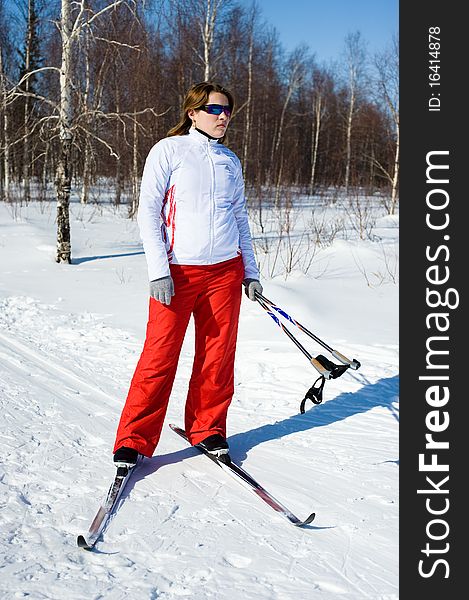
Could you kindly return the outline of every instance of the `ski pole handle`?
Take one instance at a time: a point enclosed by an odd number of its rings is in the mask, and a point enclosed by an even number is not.
[[[310,357],[310,362],[317,371],[326,379],[331,379],[332,372],[323,366],[315,357]]]
[[[351,368],[355,370],[356,370],[361,366],[360,362],[355,359],[352,360],[352,361],[339,352],[335,350],[334,349],[331,353],[334,357],[342,363],[347,365]]]

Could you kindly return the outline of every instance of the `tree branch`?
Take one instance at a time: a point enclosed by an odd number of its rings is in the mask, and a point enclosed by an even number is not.
[[[75,126],[79,129],[80,129],[86,133],[86,134],[95,139],[104,145],[109,151],[111,156],[115,157],[117,159],[121,158],[120,157],[113,149],[108,142],[107,142],[95,134],[91,132],[84,127],[80,125]]]
[[[140,52],[141,52],[141,48],[137,45],[135,46],[114,40],[112,40],[105,38],[101,37],[93,36],[93,39],[100,41],[106,42],[110,44],[113,44],[117,46],[126,47],[130,49],[136,50]]]
[[[19,87],[28,79],[32,76],[40,72],[45,71],[50,71],[48,70],[56,71],[60,73],[60,69],[58,67],[50,66],[48,67],[43,67],[30,71],[23,76],[13,87],[8,93],[7,91],[7,95],[11,93]]]

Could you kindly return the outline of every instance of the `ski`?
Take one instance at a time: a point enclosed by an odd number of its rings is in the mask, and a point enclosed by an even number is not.
[[[274,510],[294,525],[298,527],[302,527],[311,523],[315,517],[315,513],[313,513],[306,519],[302,521],[297,517],[277,500],[266,490],[250,475],[242,468],[229,459],[223,461],[223,455],[219,458],[201,448],[194,446],[198,450],[204,454],[224,470],[253,492]],[[187,436],[184,430],[174,424],[169,424],[170,428],[177,434],[189,443]]]
[[[89,528],[87,534],[77,536],[77,546],[86,550],[92,550],[107,524],[130,477],[135,467],[129,468],[120,465],[117,470],[114,480],[111,485],[104,501],[99,508],[97,513]]]

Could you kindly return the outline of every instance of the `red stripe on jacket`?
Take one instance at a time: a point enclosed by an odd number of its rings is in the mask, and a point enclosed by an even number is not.
[[[176,212],[175,189],[175,185],[173,185],[166,192],[162,206],[161,214],[165,227],[163,229],[164,242],[167,243],[167,229],[171,229],[171,239],[169,249],[167,250],[168,258],[171,259],[174,245],[175,231],[176,225],[175,218]],[[169,202],[169,207],[167,211],[167,217],[165,214],[165,210],[168,202]]]

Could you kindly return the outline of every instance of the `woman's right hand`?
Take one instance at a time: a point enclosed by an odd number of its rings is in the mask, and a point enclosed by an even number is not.
[[[174,294],[174,284],[171,276],[170,275],[151,281],[150,282],[150,296],[165,305],[169,305],[171,301],[171,298]]]
[[[256,292],[262,295],[263,288],[259,280],[250,278],[246,278],[243,282],[245,288],[245,292],[248,297],[251,301],[256,301]]]

